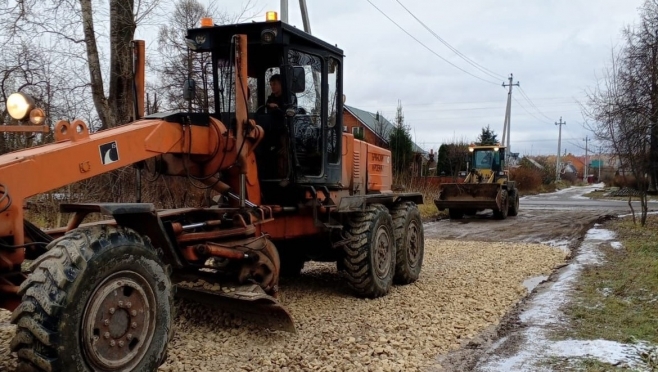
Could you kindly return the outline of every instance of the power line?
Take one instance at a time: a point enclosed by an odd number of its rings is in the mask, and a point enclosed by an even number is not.
[[[537,120],[543,123],[547,123],[546,121],[537,117],[529,111],[514,97],[512,97],[514,100],[524,111]]]
[[[398,0],[396,0],[404,9],[426,29],[436,38],[447,47],[467,62],[482,72],[493,78],[498,79],[506,79],[503,75],[498,74],[484,67],[473,61],[460,52],[437,34],[424,23],[415,15]]]
[[[534,107],[537,112],[549,120],[553,120],[552,119],[544,114],[532,101],[521,87],[519,87],[519,90],[524,99],[529,102],[532,107]]]
[[[480,80],[494,85],[498,85],[499,83],[484,79],[473,74],[463,69],[452,63],[437,53],[419,40],[403,28],[369,0],[365,0],[369,3],[383,15],[404,32],[425,48],[438,57],[447,63],[465,73]]]

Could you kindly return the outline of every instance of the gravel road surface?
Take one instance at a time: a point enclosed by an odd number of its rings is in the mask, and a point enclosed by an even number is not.
[[[297,326],[297,334],[269,331],[208,306],[179,300],[177,306],[176,335],[169,345],[169,358],[160,371],[417,371],[438,370],[437,356],[463,348],[470,341],[496,328],[528,291],[523,284],[528,278],[549,275],[555,268],[564,264],[569,252],[553,246],[565,246],[580,240],[584,232],[596,219],[609,213],[624,211],[624,203],[591,207],[568,207],[571,201],[588,202],[580,197],[588,188],[575,189],[571,191],[521,199],[520,215],[503,221],[494,220],[486,213],[456,221],[444,220],[425,223],[426,251],[423,271],[418,282],[412,285],[395,287],[387,297],[371,300],[354,298],[332,264],[307,263],[301,278],[282,280],[282,301],[292,314]],[[12,371],[16,356],[9,353],[8,346],[15,328],[8,323],[10,312],[0,311],[0,370]]]

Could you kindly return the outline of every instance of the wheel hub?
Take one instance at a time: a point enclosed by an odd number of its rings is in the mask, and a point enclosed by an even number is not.
[[[409,225],[407,233],[407,248],[408,246],[407,254],[408,262],[411,267],[415,267],[418,262],[420,256],[419,237],[419,228],[415,221],[412,221]]]
[[[155,313],[156,305],[155,296],[147,281],[139,274],[129,271],[121,271],[113,274],[104,280],[94,291],[85,309],[83,320],[83,349],[94,369],[105,371],[120,369],[132,369],[139,363],[147,350],[152,338],[155,325]]]
[[[376,246],[375,259],[375,268],[377,276],[381,278],[385,278],[389,272],[391,264],[390,245],[390,238],[388,233],[385,228],[381,227],[382,228],[378,229],[375,241]]]

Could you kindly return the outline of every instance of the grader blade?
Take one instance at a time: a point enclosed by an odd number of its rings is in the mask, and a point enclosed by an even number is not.
[[[458,183],[452,184],[441,184],[438,197],[434,201],[439,211],[452,208],[457,209],[498,209],[501,202],[500,198],[501,184],[497,183],[480,184]]]
[[[197,287],[186,286],[178,284],[176,290],[176,296],[187,300],[210,305],[228,312],[259,325],[270,329],[296,333],[295,325],[291,315],[287,309],[275,298],[266,294],[258,285],[245,285],[231,288],[231,291],[215,290],[208,289],[201,286]]]

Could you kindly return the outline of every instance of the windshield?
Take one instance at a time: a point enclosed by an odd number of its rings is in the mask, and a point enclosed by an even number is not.
[[[491,169],[494,167],[498,168],[500,160],[499,152],[491,150],[477,150],[475,153],[475,168],[480,169]]]

